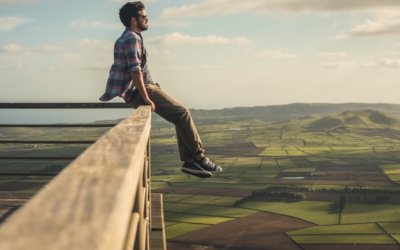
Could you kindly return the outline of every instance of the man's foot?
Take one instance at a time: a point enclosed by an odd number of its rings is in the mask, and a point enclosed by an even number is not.
[[[223,171],[223,169],[219,166],[214,163],[206,157],[205,157],[201,160],[197,161],[201,168],[213,174],[215,173],[219,173]]]
[[[185,162],[182,166],[181,171],[185,173],[193,175],[200,178],[207,178],[212,176],[212,173],[203,169],[198,162]]]

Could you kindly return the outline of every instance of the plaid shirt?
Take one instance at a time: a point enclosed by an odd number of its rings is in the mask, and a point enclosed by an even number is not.
[[[147,63],[147,53],[143,43],[143,39],[140,33],[136,33],[129,28],[125,30],[115,43],[114,48],[114,62],[110,69],[105,92],[99,99],[102,101],[108,101],[117,96],[119,96],[123,98],[130,95],[133,91],[135,87],[131,82],[131,77],[130,72],[135,72],[142,71],[145,85],[147,85],[153,82]]]

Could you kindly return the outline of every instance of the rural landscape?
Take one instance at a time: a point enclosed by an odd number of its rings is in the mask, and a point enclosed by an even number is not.
[[[181,173],[174,128],[154,115],[151,136],[152,192],[164,193],[164,216],[167,235],[168,249],[241,249],[245,250],[272,249],[282,250],[297,249],[315,250],[320,249],[367,249],[392,250],[400,248],[400,105],[390,104],[296,104],[260,107],[236,108],[217,110],[191,110],[208,155],[225,170],[208,179],[201,179]],[[32,145],[1,143],[0,151],[0,222],[4,220],[67,165],[70,159],[36,161],[8,159],[4,156],[17,156],[54,155],[72,158],[84,150],[89,144],[65,145],[38,144]],[[19,139],[43,140],[47,138],[72,140],[76,139],[95,140],[106,132],[108,128],[0,128],[0,140]]]

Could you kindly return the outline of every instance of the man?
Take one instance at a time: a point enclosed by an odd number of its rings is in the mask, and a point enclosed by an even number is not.
[[[203,178],[211,177],[212,174],[222,172],[222,168],[218,166],[208,159],[204,154],[205,151],[196,127],[188,110],[161,90],[160,86],[153,80],[147,63],[148,57],[143,41],[141,33],[148,29],[148,19],[144,4],[140,1],[135,2],[127,2],[120,10],[119,15],[121,21],[126,28],[125,30],[115,43],[114,48],[114,62],[110,70],[105,92],[100,98],[101,101],[108,101],[117,96],[121,97],[129,104],[136,108],[140,105],[150,105],[152,110],[165,119],[175,125],[179,150],[180,158],[184,162],[181,169],[183,172]]]

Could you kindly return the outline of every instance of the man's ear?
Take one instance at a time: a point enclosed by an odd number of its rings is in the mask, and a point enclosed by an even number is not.
[[[137,26],[137,22],[136,18],[132,17],[130,24],[132,26]]]

